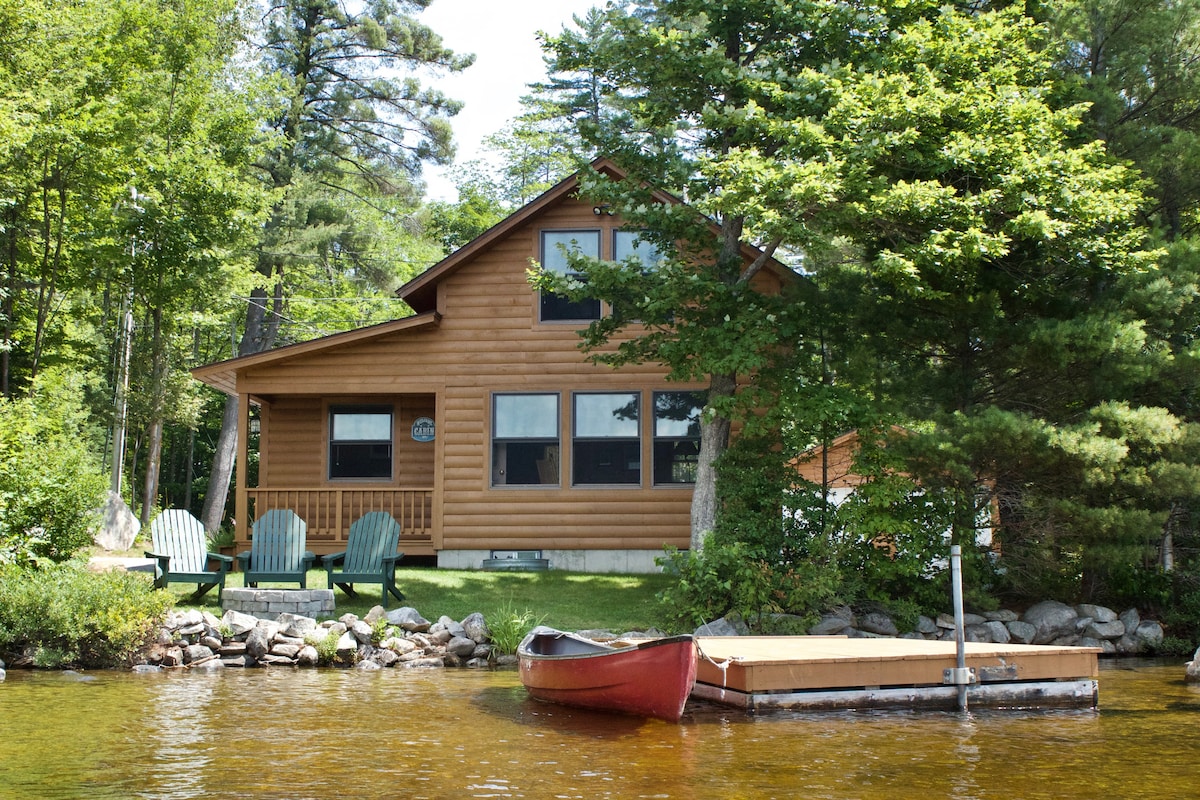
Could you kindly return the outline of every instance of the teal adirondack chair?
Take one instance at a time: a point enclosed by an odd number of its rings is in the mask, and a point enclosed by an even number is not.
[[[169,509],[164,511],[151,522],[151,551],[145,551],[145,557],[156,559],[154,588],[166,588],[169,583],[195,583],[197,587],[192,599],[198,599],[214,587],[224,588],[225,578],[234,560],[229,556],[208,552],[208,538],[201,522],[184,509]],[[210,561],[216,569],[209,569]]]
[[[271,509],[257,519],[252,525],[251,549],[237,555],[240,570],[244,573],[244,581],[247,586],[256,587],[259,581],[299,583],[300,588],[306,588],[306,572],[314,565],[316,557],[311,551],[306,550],[306,524],[294,511],[283,509]]]
[[[405,553],[397,551],[400,532],[400,526],[388,512],[368,512],[350,526],[346,550],[323,556],[322,561],[328,573],[328,588],[332,589],[336,585],[352,598],[357,596],[353,586],[354,582],[372,582],[381,584],[382,606],[387,607],[389,593],[402,602],[404,597],[395,584],[395,570]],[[340,564],[341,571],[334,569]]]

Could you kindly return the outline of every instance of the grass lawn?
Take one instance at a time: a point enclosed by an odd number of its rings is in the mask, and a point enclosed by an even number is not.
[[[531,626],[539,623],[566,630],[601,628],[618,633],[663,626],[655,595],[675,579],[661,574],[618,575],[577,573],[557,570],[524,573],[424,568],[402,568],[397,571],[397,585],[407,598],[402,604],[391,598],[389,609],[407,604],[433,622],[443,615],[459,620],[476,611],[491,619],[498,615],[528,614]],[[355,584],[358,595],[354,600],[335,587],[336,616],[351,613],[362,616],[380,601],[378,585]],[[215,588],[198,603],[190,602],[188,586],[174,583],[167,589],[177,596],[177,607],[194,607],[221,614]],[[322,568],[307,573],[307,588],[326,588],[326,572]],[[226,586],[243,587],[242,573],[229,574]],[[297,588],[297,584],[260,583],[260,587]]]

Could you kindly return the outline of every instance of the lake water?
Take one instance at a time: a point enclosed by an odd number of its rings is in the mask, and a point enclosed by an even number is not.
[[[10,670],[0,689],[0,799],[53,798],[253,798],[355,798],[681,798],[803,798],[917,800],[1095,800],[1099,798],[1195,798],[1200,796],[1200,687],[1185,684],[1180,662],[1126,661],[1101,664],[1099,711],[854,712],[798,713],[774,711],[756,715],[708,706],[691,707],[680,725],[547,706],[527,698],[515,671],[462,671],[227,670],[220,673],[137,675],[119,670],[74,674]]]

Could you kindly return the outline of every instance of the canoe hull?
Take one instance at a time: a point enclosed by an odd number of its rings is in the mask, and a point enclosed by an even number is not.
[[[695,681],[697,653],[693,636],[678,636],[613,647],[557,631],[538,629],[526,637],[517,651],[521,680],[531,697],[543,701],[578,707],[654,717],[674,722],[679,720]]]

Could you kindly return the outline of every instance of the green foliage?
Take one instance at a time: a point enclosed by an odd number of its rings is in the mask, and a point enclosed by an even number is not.
[[[305,643],[313,646],[317,653],[317,663],[321,666],[331,666],[337,662],[337,658],[339,635],[327,631],[326,636],[320,637],[310,633],[305,636]]]
[[[47,389],[29,398],[13,400],[0,399],[0,563],[36,564],[44,560],[64,561],[92,542],[92,529],[103,501],[104,477],[98,472],[88,448],[91,432],[76,396],[80,387],[69,381],[57,385],[48,378],[42,382]]]
[[[170,594],[154,591],[145,576],[119,571],[91,573],[76,561],[38,569],[0,566],[0,649],[9,661],[29,655],[38,666],[102,668],[126,665],[131,657],[151,639],[172,602]]]
[[[521,641],[528,632],[544,622],[546,618],[545,614],[539,615],[528,609],[517,610],[510,601],[485,616],[490,633],[490,637],[495,650],[502,654],[514,654]]]

